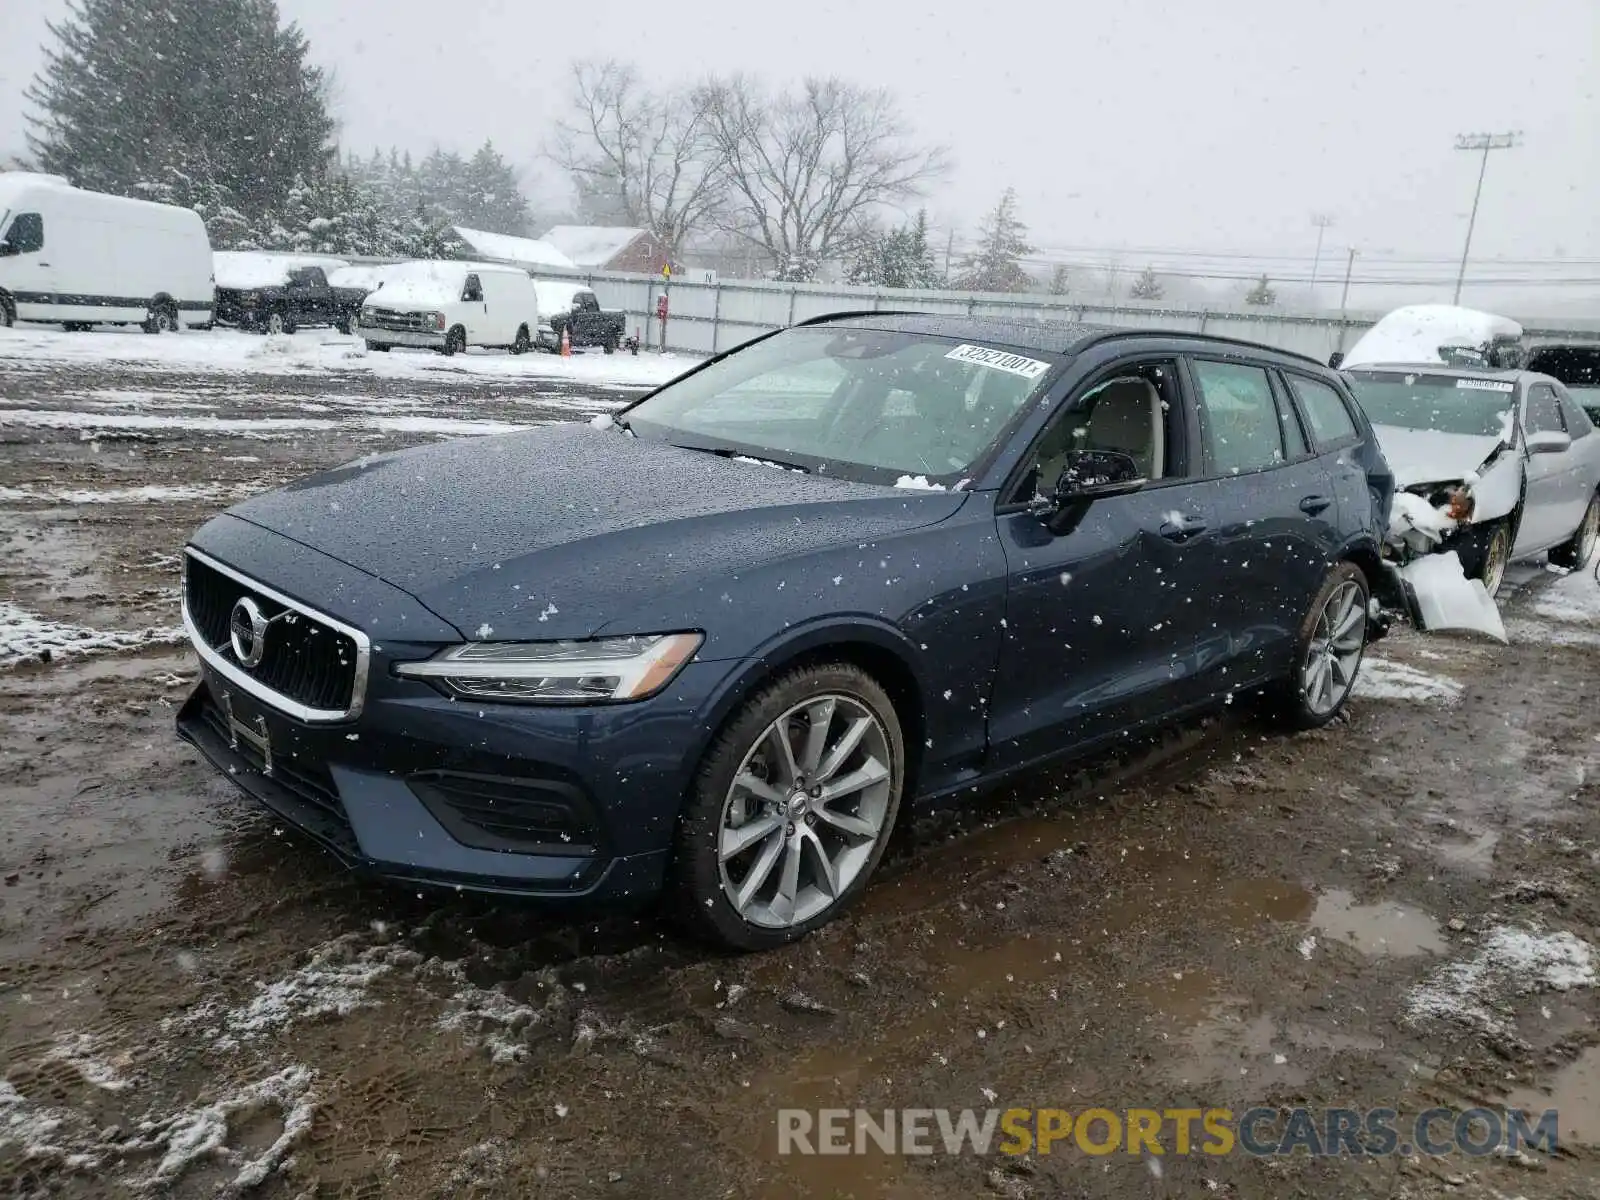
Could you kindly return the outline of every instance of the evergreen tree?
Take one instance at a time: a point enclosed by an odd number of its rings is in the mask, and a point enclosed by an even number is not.
[[[1134,299],[1150,301],[1157,301],[1163,298],[1166,290],[1151,266],[1147,266],[1130,287],[1129,296]]]
[[[495,150],[490,141],[486,141],[465,165],[460,180],[460,192],[454,204],[458,224],[500,234],[521,235],[527,232],[528,203],[519,186],[516,173]]]
[[[954,283],[956,287],[964,290],[998,292],[1019,292],[1028,290],[1034,282],[1021,263],[1021,258],[1034,250],[1027,240],[1027,228],[1017,216],[1014,190],[1007,188],[994,209],[984,219],[980,226],[980,238],[977,247],[964,258]]]
[[[1264,273],[1258,281],[1247,293],[1245,297],[1246,303],[1256,306],[1273,306],[1276,302],[1276,292],[1270,285],[1269,277]]]
[[[145,194],[170,182],[174,171],[228,189],[240,211],[257,217],[283,205],[296,176],[318,177],[329,163],[332,122],[325,104],[324,74],[307,63],[308,42],[296,25],[282,26],[275,0],[68,0],[68,16],[49,27],[57,43],[45,51],[45,67],[25,94],[38,111],[30,119],[29,145],[43,171],[64,175],[80,186],[127,195]]]
[[[1066,265],[1058,264],[1054,268],[1049,285],[1049,291],[1050,295],[1063,296],[1069,293],[1069,271]]]
[[[848,281],[855,284],[888,288],[934,288],[939,286],[939,278],[928,243],[925,213],[920,212],[911,225],[888,231],[874,230],[863,236],[847,273]]]

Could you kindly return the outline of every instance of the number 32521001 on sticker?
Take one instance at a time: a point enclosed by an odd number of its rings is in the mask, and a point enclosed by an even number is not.
[[[973,363],[1031,379],[1037,378],[1049,369],[1048,363],[1007,352],[963,343],[945,355],[946,359]]]

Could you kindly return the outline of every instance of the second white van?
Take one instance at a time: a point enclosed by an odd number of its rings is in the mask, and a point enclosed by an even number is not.
[[[203,221],[195,210],[81,190],[60,177],[22,172],[0,172],[0,327],[18,321],[61,323],[70,331],[101,323],[138,324],[148,333],[169,332],[192,326],[209,326],[213,320],[214,286],[211,249]]]
[[[372,351],[387,351],[396,346],[428,348],[450,356],[473,346],[503,348],[519,354],[531,348],[539,323],[539,302],[533,280],[525,271],[512,267],[470,263],[418,261],[384,268],[379,287],[367,296],[362,307],[357,331]]]

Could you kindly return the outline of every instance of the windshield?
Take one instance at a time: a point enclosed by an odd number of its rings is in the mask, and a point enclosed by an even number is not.
[[[792,465],[845,478],[892,484],[905,475],[951,486],[966,475],[1027,401],[1040,391],[1055,360],[928,336],[841,327],[818,327],[787,330],[665,388],[623,415],[635,434]]]
[[[1406,373],[1352,372],[1356,396],[1373,424],[1464,435],[1508,437],[1509,415],[1514,401],[1515,385],[1509,381]]]

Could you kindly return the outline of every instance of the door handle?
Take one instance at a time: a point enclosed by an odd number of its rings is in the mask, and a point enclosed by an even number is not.
[[[1300,510],[1310,515],[1314,515],[1320,513],[1332,505],[1332,501],[1330,497],[1319,495],[1309,495],[1302,498],[1299,503]]]
[[[1159,528],[1160,536],[1168,540],[1181,543],[1205,532],[1208,526],[1201,518],[1179,513],[1170,513]]]

